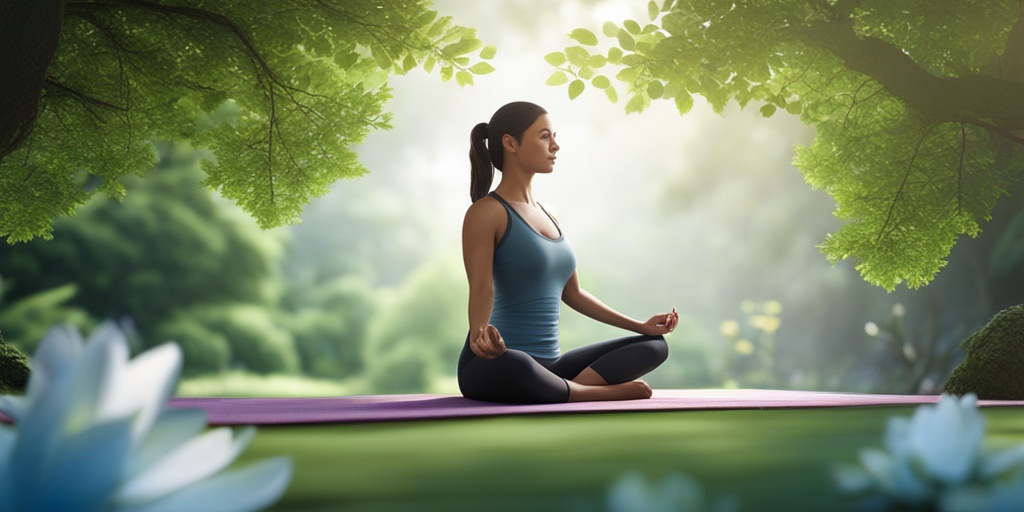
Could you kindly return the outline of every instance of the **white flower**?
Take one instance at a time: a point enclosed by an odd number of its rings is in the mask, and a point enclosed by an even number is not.
[[[892,503],[909,506],[932,505],[945,512],[965,510],[1005,510],[1000,508],[984,508],[983,503],[1003,503],[1007,500],[1024,494],[1024,445],[988,455],[983,450],[983,441],[986,424],[984,416],[978,411],[976,395],[968,394],[961,398],[943,395],[937,404],[918,407],[911,418],[895,417],[888,420],[884,442],[885,450],[867,449],[860,453],[860,466],[837,467],[834,474],[839,490],[853,494],[875,494],[875,503],[881,508],[889,507]]]
[[[621,476],[610,489],[607,498],[607,511],[613,512],[732,512],[738,509],[738,502],[731,498],[718,499],[710,508],[706,503],[703,489],[698,482],[689,476],[674,472],[667,475],[658,483],[652,484],[642,475],[634,471],[630,471]]]
[[[56,327],[49,332],[36,351],[25,396],[0,396],[0,411],[14,420],[16,427],[0,426],[0,511],[120,511],[143,512],[174,511],[246,511],[265,507],[280,497],[291,479],[291,462],[286,457],[268,460],[240,469],[223,471],[250,442],[255,432],[250,426],[235,436],[225,427],[206,431],[205,411],[164,408],[175,389],[181,363],[181,351],[173,342],[152,349],[129,361],[129,349],[122,332],[111,323],[104,323],[84,344],[80,334],[71,327]]]

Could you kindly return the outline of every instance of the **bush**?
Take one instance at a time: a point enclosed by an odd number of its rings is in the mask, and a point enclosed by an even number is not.
[[[4,393],[15,392],[23,392],[26,388],[29,376],[29,359],[18,348],[5,342],[0,339],[0,392]]]
[[[395,344],[394,348],[386,353],[377,355],[371,362],[368,373],[368,381],[374,393],[396,394],[405,393],[420,393],[425,391],[432,381],[436,373],[436,363],[433,349],[420,340],[407,338]]]
[[[220,333],[227,339],[232,357],[232,365],[257,373],[293,373],[299,371],[300,365],[292,335],[272,320],[274,313],[262,306],[239,304],[195,310],[195,319],[211,330]]]
[[[202,324],[194,320],[179,316],[160,325],[156,331],[154,342],[175,341],[180,347],[183,354],[183,367],[182,374],[187,375],[193,375],[205,373],[220,372],[228,369],[231,359],[231,351],[227,339],[222,335],[211,330]]]
[[[282,323],[293,336],[295,346],[304,374],[321,377],[336,377],[350,375],[361,366],[358,360],[354,361],[341,357],[348,354],[342,352],[342,342],[348,333],[344,317],[317,309],[306,309],[294,314],[282,315]]]
[[[1006,309],[995,315],[990,322],[964,340],[962,344],[966,351],[965,359],[954,371],[946,386],[946,391],[952,394],[961,395],[972,392],[982,399],[1007,400],[1024,400],[1024,305],[1017,305]]]

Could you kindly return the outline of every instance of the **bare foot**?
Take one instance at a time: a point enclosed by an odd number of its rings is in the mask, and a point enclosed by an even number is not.
[[[620,400],[649,399],[652,395],[652,390],[648,384],[642,380],[636,380],[629,382],[611,385],[583,385],[569,380],[570,391],[569,402],[589,401],[605,401]]]

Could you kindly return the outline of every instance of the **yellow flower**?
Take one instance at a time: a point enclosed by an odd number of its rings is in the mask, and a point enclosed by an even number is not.
[[[735,337],[739,332],[740,326],[738,322],[734,320],[725,320],[720,325],[720,331],[721,335],[728,338]]]
[[[735,347],[736,352],[742,355],[751,355],[755,349],[753,344],[749,340],[741,339],[736,342]]]
[[[762,308],[763,312],[769,315],[778,315],[783,311],[782,305],[779,301],[775,300],[770,300],[762,303]]]
[[[774,333],[781,325],[781,321],[777,316],[763,315],[756,315],[751,317],[750,322],[753,327],[768,334]]]

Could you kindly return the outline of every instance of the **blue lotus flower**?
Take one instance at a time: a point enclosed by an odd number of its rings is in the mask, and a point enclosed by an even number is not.
[[[250,426],[235,434],[228,428],[206,430],[206,413],[201,410],[171,409],[164,406],[176,388],[182,357],[178,346],[169,342],[129,360],[128,344],[122,332],[112,323],[104,323],[84,342],[76,329],[62,326],[53,328],[41,342],[32,360],[32,370],[25,396],[0,396],[0,411],[15,421],[16,427],[0,425],[0,512],[93,511],[151,512],[176,511],[246,511],[260,509],[279,499],[290,481],[292,469],[288,458],[269,459],[240,469],[224,470],[244,450],[256,431]]]
[[[720,498],[709,504],[707,500],[702,485],[690,476],[675,472],[668,474],[660,481],[651,483],[639,472],[631,471],[622,475],[611,487],[607,496],[607,511],[612,512],[734,512],[739,509],[739,502],[733,497]]]
[[[869,497],[864,508],[886,510],[897,507],[934,508],[942,512],[1015,510],[1000,507],[1024,497],[1024,445],[989,454],[982,448],[986,424],[984,416],[978,411],[976,395],[968,394],[959,399],[944,394],[937,404],[918,407],[911,418],[895,417],[889,419],[884,440],[885,449],[864,449],[860,455],[861,466],[839,466],[834,473],[837,485],[842,492]]]

